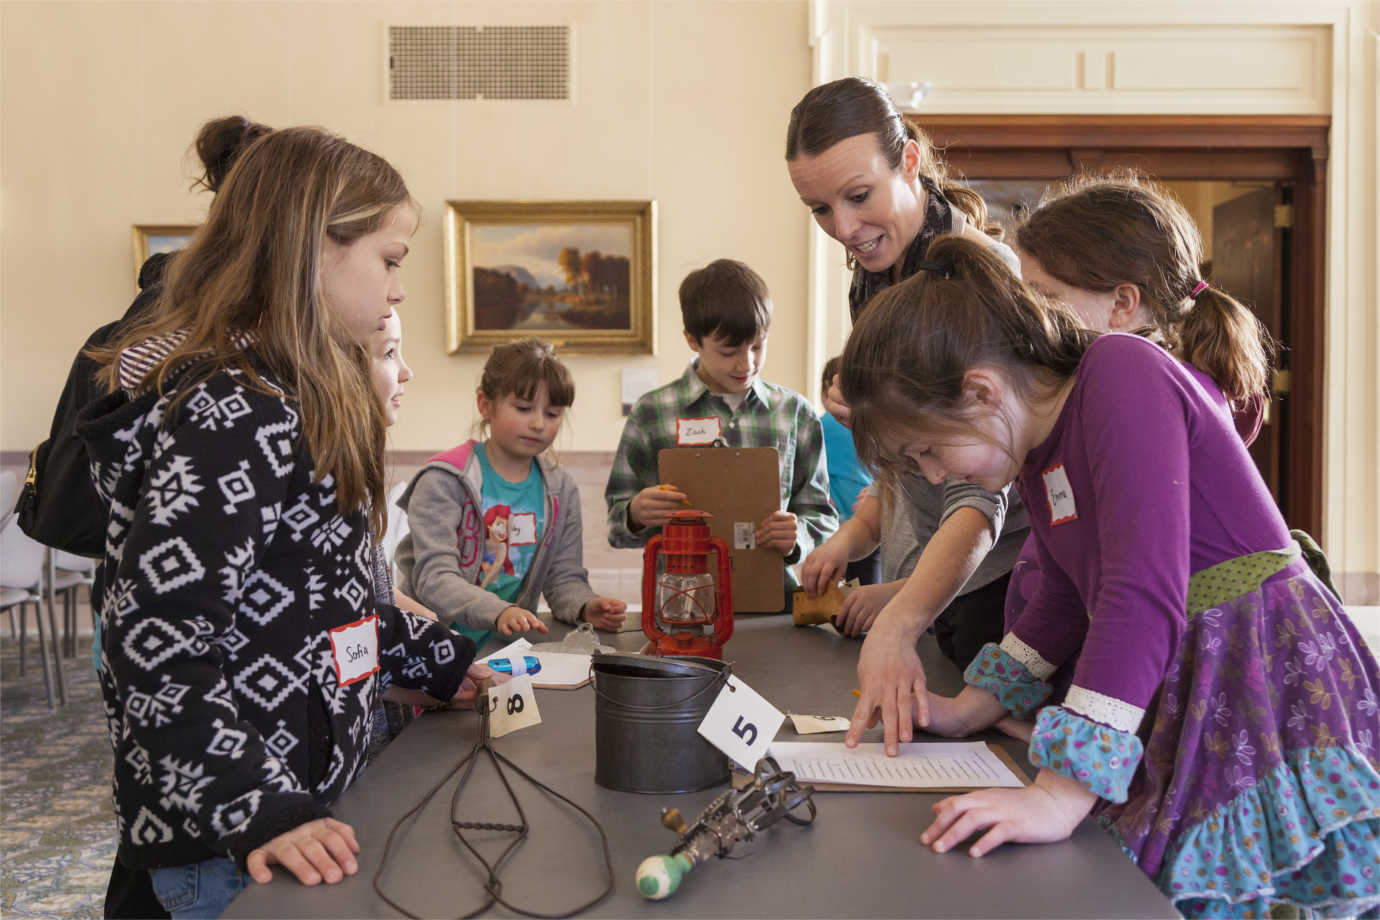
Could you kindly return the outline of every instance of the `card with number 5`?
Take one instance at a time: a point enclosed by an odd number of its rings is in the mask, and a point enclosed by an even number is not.
[[[753,769],[758,759],[764,756],[784,720],[784,714],[735,676],[730,676],[726,685],[719,693],[698,728],[699,734],[741,766],[749,770]]]

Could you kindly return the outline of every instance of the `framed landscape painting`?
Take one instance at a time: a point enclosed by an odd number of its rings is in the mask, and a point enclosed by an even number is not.
[[[197,225],[133,225],[134,273],[137,282],[140,269],[149,256],[162,252],[171,252],[184,248],[197,228]]]
[[[546,339],[566,353],[652,354],[655,346],[655,207],[652,201],[525,202],[449,201],[445,226],[449,353],[488,352],[494,345],[532,336]]]

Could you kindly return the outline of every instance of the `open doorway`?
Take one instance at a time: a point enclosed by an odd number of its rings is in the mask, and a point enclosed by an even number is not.
[[[1021,209],[1033,206],[1048,185],[1081,171],[1096,172],[1133,168],[1169,187],[1195,219],[1205,240],[1205,276],[1252,308],[1282,347],[1267,420],[1250,451],[1290,525],[1317,535],[1321,530],[1323,320],[1324,203],[1329,119],[1324,117],[1154,116],[913,116],[941,149],[951,169],[984,195],[997,222],[1019,221]]]

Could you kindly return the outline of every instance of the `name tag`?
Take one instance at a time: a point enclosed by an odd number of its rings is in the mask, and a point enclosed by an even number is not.
[[[353,623],[331,630],[330,637],[338,682],[342,686],[353,684],[379,671],[378,628],[378,616],[370,616]]]
[[[677,446],[704,446],[713,445],[721,436],[721,419],[717,416],[692,418],[678,418],[676,440]]]
[[[697,729],[699,734],[742,767],[751,770],[768,749],[784,720],[784,714],[735,676],[729,676],[727,683],[720,692]]]
[[[509,546],[531,545],[537,543],[536,524],[536,515],[532,512],[524,512],[511,515],[509,519]]]
[[[1068,476],[1063,465],[1059,464],[1043,472],[1043,478],[1051,514],[1051,524],[1056,525],[1077,519],[1076,506]]]

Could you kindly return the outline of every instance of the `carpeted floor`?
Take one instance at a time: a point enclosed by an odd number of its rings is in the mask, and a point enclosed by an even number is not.
[[[30,621],[24,676],[19,675],[18,646],[6,623],[0,643],[0,916],[7,918],[99,918],[115,849],[115,829],[111,799],[111,754],[97,681],[91,665],[90,635],[80,637],[77,657],[63,659],[69,705],[54,711],[46,707],[37,640]]]

